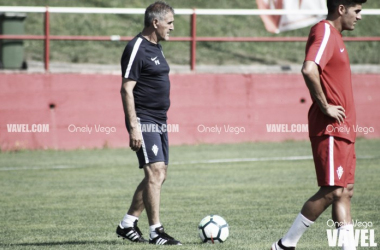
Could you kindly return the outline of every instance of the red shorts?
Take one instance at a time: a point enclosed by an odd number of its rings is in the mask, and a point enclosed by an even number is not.
[[[347,187],[347,184],[353,184],[355,175],[356,161],[355,144],[345,139],[327,135],[327,136],[310,137],[318,184],[318,186],[338,186]]]

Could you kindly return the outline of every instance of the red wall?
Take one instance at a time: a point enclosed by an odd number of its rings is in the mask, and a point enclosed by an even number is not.
[[[2,73],[0,77],[0,150],[47,148],[68,149],[102,147],[128,147],[128,135],[124,125],[124,116],[119,92],[121,76],[88,74],[32,74]],[[290,139],[299,140],[308,138],[307,132],[282,132],[276,133],[267,131],[267,124],[287,124],[289,130],[292,124],[307,124],[307,114],[311,101],[301,75],[291,74],[180,74],[171,76],[171,98],[172,104],[168,114],[169,118],[168,123],[174,125],[178,124],[179,132],[170,132],[169,137],[170,145],[205,143],[235,143],[249,141],[280,141]],[[380,105],[380,75],[353,75],[353,80],[358,122],[359,126],[372,129],[369,133],[359,132],[358,137],[380,138],[380,113],[377,109]],[[6,124],[28,124],[30,130],[32,124],[49,124],[49,133],[8,132]],[[98,125],[111,128],[117,132],[106,133],[93,131]],[[69,132],[74,127],[91,127],[93,132]],[[240,128],[240,133],[224,131],[227,126]],[[204,127],[221,129],[221,132],[201,132]],[[302,104],[301,99],[306,100]]]

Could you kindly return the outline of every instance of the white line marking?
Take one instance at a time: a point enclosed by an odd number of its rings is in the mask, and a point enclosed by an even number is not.
[[[24,170],[43,170],[60,169],[69,169],[84,168],[84,166],[67,166],[61,165],[63,166],[59,166],[43,167],[37,167],[29,166],[31,167],[26,166],[22,167],[16,167],[0,168],[0,171],[7,171]]]
[[[168,163],[170,165],[182,165],[205,164],[225,163],[248,162],[252,162],[275,161],[292,161],[309,160],[313,159],[311,155],[307,156],[300,156],[278,157],[273,157],[251,158],[241,158],[219,159],[215,159],[199,161],[177,162]],[[42,167],[25,166],[23,167],[12,167],[0,168],[0,171],[7,171],[28,170],[43,170],[66,169],[76,169],[90,167],[92,166],[74,166],[58,165],[60,166]],[[378,157],[368,156],[360,156],[356,159],[373,159]]]
[[[217,159],[200,161],[180,162],[174,162],[169,164],[171,165],[175,165],[194,164],[204,164],[225,163],[244,162],[248,162],[269,161],[290,161],[303,160],[307,160],[312,159],[312,156],[291,156],[289,157],[273,157],[253,158],[241,158],[221,159]]]
[[[292,161],[307,160],[311,160],[314,158],[310,155],[308,156],[299,156],[279,157],[272,157],[252,158],[241,158],[221,159],[208,160],[200,161],[178,162],[174,162],[168,164],[172,165],[176,165],[195,164],[205,164],[224,163],[245,162],[250,162],[271,161]],[[362,157],[357,157],[357,159],[372,159],[376,157],[368,156],[360,156]]]

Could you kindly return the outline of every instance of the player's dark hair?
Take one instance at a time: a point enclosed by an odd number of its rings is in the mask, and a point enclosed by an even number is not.
[[[147,7],[146,11],[145,12],[144,25],[146,28],[150,26],[152,23],[154,19],[163,20],[166,15],[168,12],[172,12],[174,15],[174,10],[171,6],[166,3],[162,1],[156,1],[156,2]]]
[[[327,5],[328,13],[331,14],[341,5],[345,6],[347,8],[354,6],[357,4],[362,4],[366,2],[368,0],[327,0]]]

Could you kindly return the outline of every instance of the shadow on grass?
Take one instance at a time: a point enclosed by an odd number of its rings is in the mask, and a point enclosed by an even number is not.
[[[14,243],[8,244],[0,243],[0,247],[4,247],[21,246],[51,246],[70,245],[88,245],[99,244],[116,245],[119,243],[115,241],[63,241],[61,242],[38,242],[32,243],[34,242],[28,243]]]
[[[0,248],[5,247],[25,246],[23,247],[31,246],[51,246],[78,245],[122,245],[126,243],[134,244],[136,243],[131,243],[127,241],[123,241],[111,240],[109,241],[73,241],[53,242],[38,242],[32,243],[34,242],[28,243],[14,243],[8,244],[0,243]],[[183,243],[184,245],[191,246],[196,246],[205,244],[202,242],[197,241],[198,242],[191,242]],[[147,246],[151,244],[146,244]],[[143,245],[145,244],[140,244]]]

